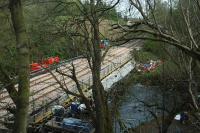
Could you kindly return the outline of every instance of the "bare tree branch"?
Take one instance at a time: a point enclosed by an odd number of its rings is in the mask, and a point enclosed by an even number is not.
[[[48,71],[56,81],[60,86],[60,87],[65,93],[78,97],[82,97],[82,96],[71,91],[69,91],[69,89],[65,87],[57,77],[56,75],[55,77],[55,75],[51,70],[47,69],[45,70],[49,70]]]
[[[15,87],[15,82],[14,84],[13,79],[11,79],[9,75],[6,71],[2,66],[0,63],[0,73],[3,75],[1,75],[4,80],[3,82],[7,84],[6,85],[5,87],[9,94],[9,95],[15,104],[15,106],[17,102],[18,92]]]

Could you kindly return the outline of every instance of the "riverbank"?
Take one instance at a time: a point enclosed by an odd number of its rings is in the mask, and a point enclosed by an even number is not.
[[[116,104],[119,104],[121,100],[122,101],[124,96],[127,94],[129,89],[132,85],[140,83],[146,86],[158,86],[160,84],[159,79],[160,70],[158,70],[151,72],[143,73],[143,75],[140,71],[139,73],[136,69],[132,69],[125,77],[121,79],[117,82],[112,85],[109,91],[110,95],[109,93],[110,100],[111,98],[114,103],[115,100]],[[160,67],[157,69],[161,69],[161,65]]]
[[[142,98],[150,100],[150,95],[153,95],[155,91],[151,88],[145,88],[147,87],[140,84],[135,84],[134,79],[135,70],[133,70],[124,78],[118,82],[112,87],[111,92],[112,92],[111,101],[112,108],[113,120],[115,133],[120,133],[134,127],[134,128],[147,121],[149,121],[153,119],[152,117],[149,117],[149,112],[143,112],[144,108],[142,104],[137,99],[133,94],[136,93],[136,95],[141,96],[138,98]]]
[[[127,130],[131,133],[158,133],[159,131],[158,124],[153,115],[152,117],[152,112],[157,115],[161,126],[162,120],[162,110],[158,109],[145,107],[144,103],[159,104],[162,108],[162,88],[159,88],[162,86],[162,82],[159,82],[160,78],[160,72],[156,71],[151,72],[147,73],[142,73],[135,71],[137,70],[132,70],[126,77],[122,79],[118,82],[113,85],[110,92],[112,92],[110,95],[112,109],[114,128],[115,133],[120,133]],[[191,123],[187,124],[181,124],[180,121],[173,120],[170,125],[167,133],[173,133],[177,132],[186,133],[198,133],[193,124]],[[169,107],[169,110],[174,106],[174,102],[169,99],[171,98],[167,96],[165,97],[169,100],[165,101],[166,107]],[[159,69],[163,69],[161,65],[158,69],[160,71]]]
[[[118,83],[113,84],[108,93],[108,100],[110,104],[111,112],[113,121],[113,125],[115,133],[119,132],[119,128],[118,130],[117,128],[118,131],[116,131],[116,127],[120,123],[118,118],[120,118],[120,111],[119,113],[118,109],[120,106],[122,102],[123,101],[125,100],[125,96],[126,96],[128,91],[128,87],[126,86],[130,86],[134,83],[132,81],[133,75],[135,71],[134,68],[132,71],[123,78],[117,82]]]
[[[153,95],[157,95],[155,93],[158,87],[152,86],[158,83],[152,82],[157,80],[159,73],[156,71],[145,73],[138,72],[137,69],[134,69],[125,77],[116,83],[112,86],[110,92],[112,93],[110,94],[111,104],[113,117],[114,127],[115,133],[119,133],[127,130],[135,128],[143,124],[152,120],[153,120],[153,117],[149,113],[148,111],[144,112],[143,112],[145,108],[142,104],[135,96],[136,95],[140,95],[139,99],[143,100],[147,99],[150,101],[155,101],[159,99],[154,99],[153,100]],[[143,84],[138,84],[138,83],[142,83]],[[158,98],[161,99],[161,96]],[[133,93],[135,92],[136,94]],[[129,123],[128,125],[126,124]]]
[[[182,124],[180,121],[174,120],[170,126],[167,132],[168,133],[199,133],[199,131],[194,125],[190,123]],[[159,133],[157,122],[154,120],[152,120],[152,121],[144,123],[140,125],[133,129],[131,129],[130,128],[129,133]],[[161,123],[161,119],[160,117],[160,121]]]

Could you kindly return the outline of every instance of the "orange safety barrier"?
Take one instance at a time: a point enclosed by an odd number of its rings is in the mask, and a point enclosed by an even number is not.
[[[51,65],[54,65],[52,64],[59,63],[60,62],[60,58],[57,56],[55,57],[51,57],[47,59],[43,60],[41,64],[37,63],[33,63],[30,65],[31,69],[31,71],[38,71],[42,69],[43,68],[48,68],[50,64]]]

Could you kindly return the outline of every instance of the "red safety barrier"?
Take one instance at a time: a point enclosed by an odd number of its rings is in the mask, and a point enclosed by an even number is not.
[[[60,61],[60,59],[57,55],[54,59],[55,63],[59,63]]]
[[[41,64],[37,63],[33,63],[30,65],[31,69],[31,71],[38,71],[42,69],[43,68],[48,68],[50,64],[51,65],[54,65],[52,64],[59,63],[60,62],[60,58],[57,56],[55,57],[51,57],[47,59],[43,60]]]
[[[41,65],[38,63],[33,63],[29,66],[31,66],[31,70],[33,71],[37,71],[41,69]]]
[[[105,46],[102,42],[100,45],[101,50],[102,49],[106,48],[105,47]]]

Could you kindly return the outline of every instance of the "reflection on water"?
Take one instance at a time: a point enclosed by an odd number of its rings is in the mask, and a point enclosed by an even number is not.
[[[140,84],[135,85],[131,86],[127,94],[126,93],[126,98],[122,100],[119,110],[121,121],[123,121],[125,124],[127,128],[131,128],[135,127],[144,122],[147,122],[153,119],[152,114],[151,116],[150,111],[152,111],[157,114],[159,115],[161,112],[154,107],[153,105],[157,104],[161,105],[162,103],[162,93],[159,93],[157,87],[150,87],[144,86]],[[115,124],[115,131],[116,133],[120,133],[120,128],[119,123]],[[147,108],[147,104],[148,106],[152,106],[151,108]]]

